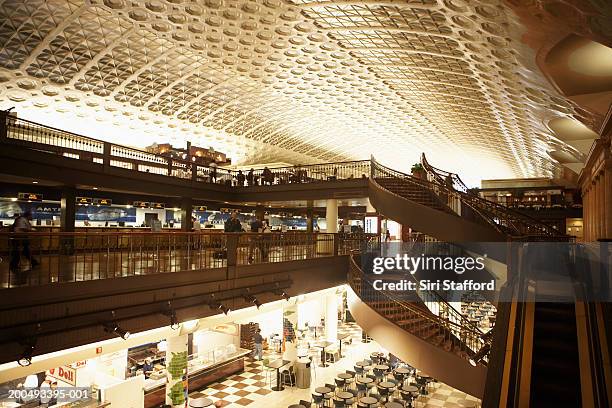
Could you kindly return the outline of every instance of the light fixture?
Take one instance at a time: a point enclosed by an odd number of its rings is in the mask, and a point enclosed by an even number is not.
[[[221,311],[226,315],[228,315],[231,310],[231,309],[222,304],[219,304],[217,308],[217,309]]]
[[[231,310],[231,309],[220,303],[216,301],[215,300],[215,296],[216,295],[212,294],[210,296],[210,300],[206,302],[209,307],[213,309],[217,309],[221,311],[226,315],[228,315]]]
[[[257,309],[259,309],[261,305],[261,303],[255,296],[251,295],[245,295],[244,298],[247,301],[255,305]]]
[[[38,184],[38,181],[32,181],[33,184]]]
[[[15,202],[19,199],[17,197],[13,197],[9,199],[11,200],[9,201]]]
[[[191,331],[195,329],[198,325],[199,324],[199,320],[197,319],[193,319],[195,320],[190,320],[182,323],[182,325],[183,329],[187,331]]]
[[[98,190],[98,188],[97,187],[93,187],[93,190]]]
[[[173,309],[170,301],[168,301],[167,304],[167,309],[164,313],[164,315],[168,316],[170,320],[170,326],[173,330],[177,330],[180,326],[178,321],[177,318],[175,310]]]
[[[481,347],[481,348],[475,355],[469,358],[469,363],[473,366],[477,366],[477,365],[489,352],[491,348],[490,344],[486,344]]]
[[[116,320],[115,313],[114,311],[111,312],[113,319],[111,322],[107,322],[103,323],[104,329],[107,333],[112,333],[125,340],[127,340],[131,334],[130,332],[120,327]]]
[[[30,339],[32,340],[26,342],[22,345],[24,346],[24,350],[21,355],[21,356],[18,361],[18,364],[23,367],[25,367],[31,365],[31,361],[34,353],[36,340],[34,339]]]

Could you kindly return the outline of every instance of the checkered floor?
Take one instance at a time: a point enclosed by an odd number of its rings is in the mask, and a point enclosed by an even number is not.
[[[271,386],[275,385],[275,371],[267,372],[260,361],[256,361],[249,357],[245,359],[245,371],[229,377],[223,381],[211,384],[204,390],[190,393],[190,398],[206,397],[212,400],[216,407],[241,407],[250,405],[272,393]],[[454,389],[442,383],[435,383],[429,390],[429,395],[420,398],[415,406],[429,408],[439,407],[460,408],[459,401],[464,400],[479,401],[464,393]],[[354,323],[347,323],[338,326],[338,334],[350,333],[354,344],[361,344],[362,331],[359,326]],[[264,359],[276,360],[282,355],[271,350],[264,350]],[[299,340],[303,344],[315,341],[309,334],[305,339]],[[284,403],[278,406],[287,406]],[[310,400],[309,396],[304,399]]]

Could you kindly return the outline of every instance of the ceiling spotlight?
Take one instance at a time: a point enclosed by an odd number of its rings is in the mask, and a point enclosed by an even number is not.
[[[485,344],[475,355],[469,358],[469,363],[473,366],[477,366],[477,365],[489,352],[491,348],[490,344]]]
[[[261,303],[255,296],[251,295],[247,295],[243,297],[245,298],[244,299],[251,303],[255,305],[257,309],[259,309],[261,305]]]
[[[24,351],[23,351],[21,356],[18,361],[18,365],[25,367],[31,365],[31,361],[34,353],[36,340],[34,339],[33,339],[21,345],[25,346],[24,347]]]
[[[226,315],[228,315],[231,310],[231,309],[222,304],[219,304],[217,308],[217,309],[221,311]]]
[[[286,292],[282,292],[282,294],[280,296],[287,301],[291,300],[290,299],[290,297]]]
[[[127,340],[131,334],[130,332],[121,328],[118,324],[115,318],[115,312],[113,311],[112,313],[113,321],[104,323],[103,322],[104,330],[109,333],[112,333],[125,340]]]
[[[170,326],[173,330],[177,330],[180,326],[178,321],[177,318],[175,310],[172,308],[171,303],[169,300],[167,303],[167,310],[163,313],[170,318]]]

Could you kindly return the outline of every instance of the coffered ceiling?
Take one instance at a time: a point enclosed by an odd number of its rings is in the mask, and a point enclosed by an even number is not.
[[[553,136],[545,124],[553,117],[573,117],[587,123],[593,118],[555,90],[538,70],[534,51],[521,41],[525,30],[514,11],[501,0],[346,0],[324,1],[298,0],[30,0],[26,1],[0,0],[0,109],[16,105],[18,114],[87,133],[91,136],[139,146],[169,140],[178,145],[189,139],[194,144],[214,147],[229,154],[238,164],[278,161],[300,163],[362,159],[374,154],[382,162],[406,171],[424,150],[437,166],[455,170],[471,178],[550,176],[559,168],[546,152],[562,149],[580,155]]]

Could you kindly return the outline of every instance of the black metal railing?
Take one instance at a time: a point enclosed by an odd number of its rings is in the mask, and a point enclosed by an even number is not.
[[[191,271],[200,271],[228,266],[293,261],[343,255],[379,238],[370,234],[343,234],[294,232],[286,233],[275,232],[266,234],[247,233],[195,232],[97,232],[91,233],[31,232],[27,233],[0,233],[0,287],[7,288],[22,286],[34,286],[65,282],[84,281],[132,276]]]
[[[400,299],[391,292],[376,289],[372,279],[362,271],[355,259],[351,256],[351,263],[348,276],[348,282],[354,292],[365,303],[380,314],[404,330],[424,340],[467,359],[475,354],[486,342],[491,341],[487,337],[483,338],[483,333],[464,320],[456,320],[452,318],[439,316],[417,303],[410,302]],[[483,360],[486,364],[487,356]]]

